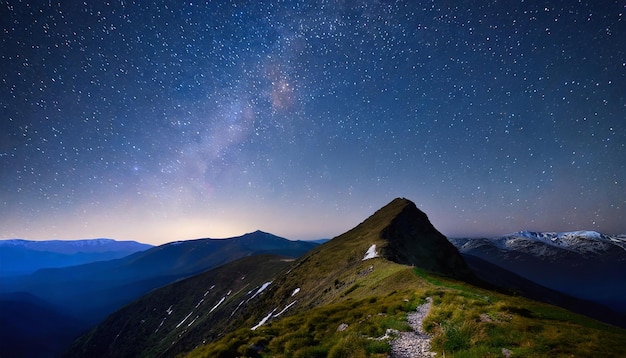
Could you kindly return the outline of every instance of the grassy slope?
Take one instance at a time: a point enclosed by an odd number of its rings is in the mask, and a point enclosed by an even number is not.
[[[370,339],[383,336],[387,328],[408,330],[405,317],[428,297],[433,297],[433,307],[423,326],[433,335],[432,350],[449,357],[501,357],[503,348],[510,351],[512,357],[571,357],[615,357],[626,356],[626,331],[556,307],[519,297],[510,296],[483,289],[461,282],[427,273],[417,269],[379,259],[364,261],[375,265],[375,270],[359,279],[336,295],[334,301],[295,315],[273,321],[252,332],[247,326],[231,333],[220,340],[193,350],[186,357],[227,357],[238,356],[294,357],[386,357],[391,349],[387,341]],[[337,331],[342,322],[349,326],[343,331]]]
[[[425,327],[433,336],[433,350],[448,357],[502,357],[503,348],[511,351],[512,356],[528,357],[583,356],[626,356],[626,331],[559,308],[520,297],[511,296],[476,287],[462,281],[447,278],[413,267],[392,262],[382,257],[362,261],[365,252],[374,243],[380,251],[390,243],[380,236],[407,205],[406,201],[395,200],[355,228],[316,248],[298,260],[277,277],[263,299],[257,303],[255,312],[250,312],[240,328],[212,342],[200,346],[189,353],[187,357],[218,357],[249,356],[280,357],[386,357],[391,349],[387,341],[372,339],[382,337],[388,328],[407,329],[406,316],[428,297],[433,297],[433,307],[425,322]],[[255,331],[250,329],[271,311],[285,306],[297,301],[284,315],[272,319]],[[338,332],[338,326],[343,323],[348,324],[348,329]],[[290,297],[295,288],[302,289],[296,296]]]

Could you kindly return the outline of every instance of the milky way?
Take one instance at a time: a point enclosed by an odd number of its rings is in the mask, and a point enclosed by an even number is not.
[[[626,30],[624,1],[552,1],[548,7],[531,2],[473,1],[417,1],[397,2],[291,1],[139,2],[129,1],[0,1],[0,238],[61,239],[101,237],[157,243],[200,237],[228,237],[259,229],[294,239],[330,238],[356,225],[375,210],[399,195],[413,200],[447,236],[497,235],[524,229],[554,231],[585,229],[611,233],[626,232]]]

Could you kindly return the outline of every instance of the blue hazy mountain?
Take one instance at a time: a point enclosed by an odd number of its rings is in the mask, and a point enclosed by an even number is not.
[[[0,276],[23,275],[32,273],[43,268],[58,268],[79,265],[99,261],[105,261],[124,257],[134,253],[146,250],[154,246],[133,241],[118,241],[110,239],[62,240],[35,241],[16,239],[0,240]]]

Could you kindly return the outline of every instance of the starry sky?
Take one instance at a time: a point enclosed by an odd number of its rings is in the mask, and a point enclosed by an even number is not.
[[[104,237],[158,244],[182,239],[232,237],[259,229],[292,239],[331,238],[351,228],[397,196],[415,201],[442,233],[452,237],[493,236],[523,230],[566,231],[583,229],[626,234],[626,1],[496,1],[131,1],[36,1],[0,0],[0,238],[21,238],[35,240]]]

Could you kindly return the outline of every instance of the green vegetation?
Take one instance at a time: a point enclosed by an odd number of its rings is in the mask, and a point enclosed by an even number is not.
[[[256,289],[276,275],[280,270],[291,264],[292,260],[284,257],[268,255],[257,255],[237,260],[223,266],[158,289],[119,310],[74,343],[66,357],[74,357],[111,356],[111,352],[120,357],[153,357],[161,355],[170,356],[191,350],[208,337],[213,337],[226,330],[229,324],[235,325],[242,323],[229,316],[236,308],[243,310],[246,306],[240,303],[248,297],[247,292]]]
[[[371,297],[358,300],[348,299],[340,303],[325,305],[303,313],[272,322],[254,331],[244,328],[227,335],[213,344],[201,347],[191,353],[188,357],[215,357],[239,355],[246,351],[245,356],[255,357],[264,356],[305,357],[386,357],[390,349],[389,338],[384,338],[387,329],[392,329],[406,331],[411,329],[405,321],[407,312],[414,310],[420,300],[416,296],[411,297],[398,293],[383,297]]]
[[[364,295],[379,280],[372,277],[349,286],[344,291],[345,298],[339,302],[320,306],[301,313],[271,322],[254,331],[244,327],[215,342],[198,348],[190,353],[188,357],[385,357],[391,352],[390,341],[392,337],[383,338],[388,329],[406,331],[410,329],[405,319],[407,314],[423,303],[426,297],[432,297],[433,303],[430,313],[424,322],[424,327],[433,337],[431,344],[432,350],[446,357],[502,357],[504,351],[512,357],[613,357],[626,356],[626,331],[547,304],[478,288],[469,284],[400,265],[380,261],[388,276],[401,277],[408,272],[414,273],[412,280],[384,280],[401,285],[402,290],[391,290],[385,295]],[[409,290],[403,282],[411,282],[414,288]]]
[[[464,283],[437,276],[431,276],[416,270],[417,274],[431,282],[436,282],[422,294],[433,297],[433,305],[430,313],[424,322],[425,330],[434,335],[431,344],[434,351],[445,353],[445,357],[501,357],[504,348],[512,357],[618,357],[626,355],[626,330],[605,324],[551,305],[481,289]]]

